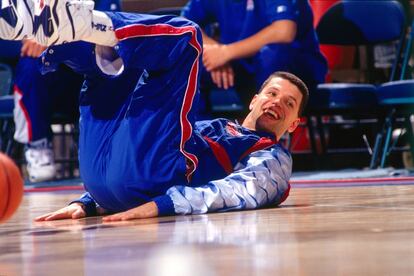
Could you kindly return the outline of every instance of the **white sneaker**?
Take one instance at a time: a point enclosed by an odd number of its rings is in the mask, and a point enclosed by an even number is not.
[[[34,28],[35,38],[37,42],[45,46],[57,45],[80,40],[85,37],[88,37],[92,32],[92,13],[94,6],[94,2],[89,0],[35,0],[34,17]]]
[[[25,152],[25,156],[27,163],[27,169],[29,176],[29,180],[32,182],[38,182],[50,180],[54,179],[56,174],[56,167],[54,161],[54,154],[52,149],[46,138],[30,143],[27,147]]]
[[[24,38],[31,38],[33,35],[33,13],[34,5],[33,0],[0,0],[0,38],[7,40],[21,40]]]

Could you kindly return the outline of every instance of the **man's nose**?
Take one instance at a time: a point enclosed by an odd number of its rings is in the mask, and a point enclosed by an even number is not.
[[[271,104],[278,104],[279,105],[280,104],[282,100],[281,101],[281,97],[274,97],[271,102],[273,103]]]

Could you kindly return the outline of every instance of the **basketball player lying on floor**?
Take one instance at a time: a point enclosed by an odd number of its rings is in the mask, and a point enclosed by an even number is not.
[[[108,221],[125,220],[177,214],[199,214],[209,212],[248,209],[281,204],[289,194],[292,163],[290,154],[278,144],[278,139],[286,132],[294,132],[308,97],[308,90],[303,82],[289,73],[276,72],[264,83],[259,94],[254,96],[249,107],[250,111],[242,125],[223,119],[194,122],[194,108],[198,95],[198,72],[201,53],[201,32],[195,24],[183,18],[93,11],[93,1],[44,0],[29,11],[23,0],[17,0],[16,7],[11,0],[0,18],[1,36],[5,39],[18,39],[33,34],[38,42],[49,47],[39,60],[42,72],[53,71],[61,61],[87,77],[80,95],[80,118],[79,158],[81,175],[87,193],[60,210],[40,216],[35,220],[42,221],[110,214],[102,219]],[[8,14],[17,14],[17,20],[11,25]],[[53,28],[44,28],[50,19]],[[50,7],[54,7],[56,12],[50,13]],[[37,17],[32,21],[31,14]]]

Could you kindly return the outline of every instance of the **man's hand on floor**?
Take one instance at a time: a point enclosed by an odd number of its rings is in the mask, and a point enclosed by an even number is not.
[[[127,211],[103,217],[102,221],[104,222],[121,221],[137,219],[148,218],[157,217],[158,215],[158,208],[155,202],[151,201],[138,207],[127,210]]]
[[[69,205],[54,212],[53,212],[45,214],[36,218],[35,217],[35,221],[49,221],[63,219],[76,219],[83,218],[87,215],[82,204],[80,203],[73,203]]]

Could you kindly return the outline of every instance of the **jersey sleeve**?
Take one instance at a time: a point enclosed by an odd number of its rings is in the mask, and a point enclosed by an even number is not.
[[[269,24],[279,20],[291,20],[296,22],[297,21],[298,13],[296,6],[294,5],[292,0],[266,0],[265,3],[266,17],[268,21]]]
[[[289,179],[291,175],[292,163],[291,156],[288,151],[279,146],[267,150],[259,151],[250,155],[237,165],[240,167],[234,172],[222,179],[213,181],[197,187],[183,186],[174,186],[167,190],[166,195],[154,199],[159,209],[160,215],[183,214],[200,214],[210,212],[220,212],[232,210],[253,209],[265,206],[278,205],[286,199],[289,193],[290,188]]]
[[[214,1],[208,0],[207,1],[203,0],[190,0],[183,8],[181,15],[186,18],[194,22],[203,27],[208,24],[213,22],[214,21],[214,17],[212,12],[211,11],[212,5]]]

